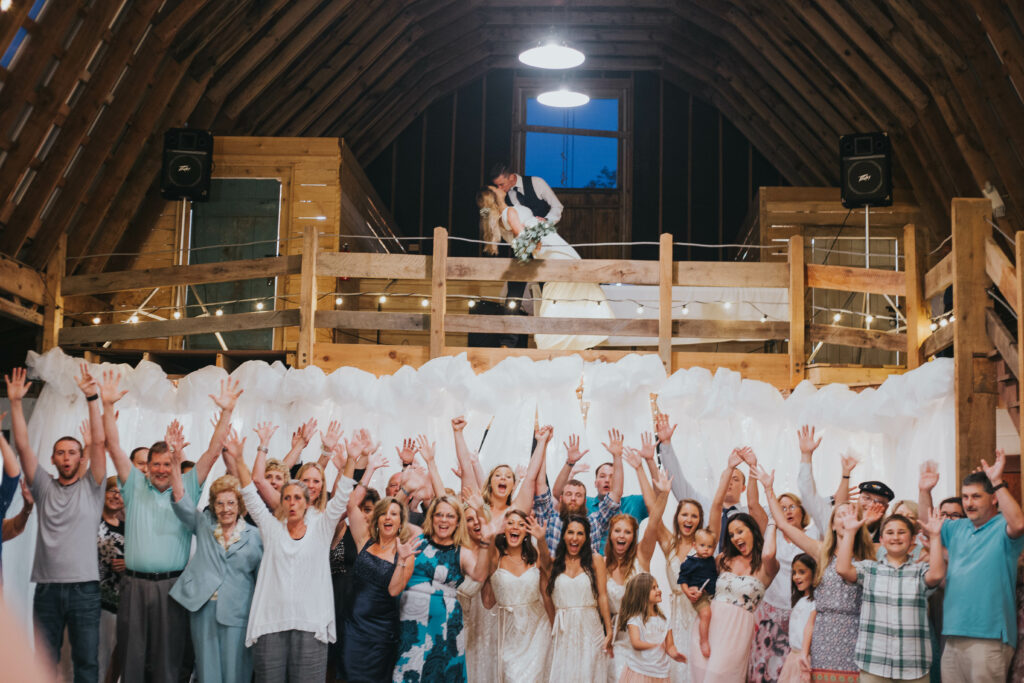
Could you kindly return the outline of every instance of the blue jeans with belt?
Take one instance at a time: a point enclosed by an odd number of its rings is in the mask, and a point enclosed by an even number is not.
[[[66,626],[70,643],[75,683],[96,683],[98,679],[98,656],[100,613],[100,590],[98,581],[71,583],[45,583],[37,584],[33,601],[33,613],[36,626],[54,661],[58,661]]]

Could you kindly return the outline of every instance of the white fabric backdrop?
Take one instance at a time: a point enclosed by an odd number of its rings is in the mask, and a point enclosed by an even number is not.
[[[554,440],[548,454],[548,473],[552,481],[564,459],[563,440],[579,432],[592,469],[585,481],[590,486],[595,466],[608,459],[601,446],[610,427],[621,429],[629,444],[639,445],[640,432],[652,429],[650,394],[657,392],[660,409],[680,424],[672,441],[691,482],[711,494],[729,452],[737,445],[752,445],[761,461],[777,471],[776,490],[796,490],[798,455],[795,430],[803,423],[815,424],[824,438],[813,465],[820,492],[830,494],[839,480],[839,453],[851,448],[863,456],[852,480],[882,479],[901,497],[916,498],[917,467],[925,458],[939,461],[941,478],[935,499],[954,494],[954,409],[952,360],[938,359],[908,374],[890,377],[880,388],[855,392],[840,384],[818,389],[806,381],[787,397],[766,383],[744,379],[733,370],[693,368],[667,376],[656,355],[631,355],[613,364],[585,363],[577,356],[535,362],[521,357],[508,359],[477,376],[464,356],[438,358],[417,369],[406,367],[384,378],[353,368],[341,368],[327,376],[320,368],[288,369],[279,363],[246,362],[233,373],[245,390],[235,410],[233,424],[247,437],[246,456],[251,463],[257,443],[252,427],[265,419],[280,425],[269,451],[278,458],[289,449],[291,432],[312,415],[324,430],[330,418],[341,420],[347,436],[362,426],[371,430],[393,462],[374,484],[380,491],[397,466],[395,447],[403,438],[423,432],[436,442],[441,473],[448,485],[456,486],[450,418],[465,413],[467,443],[476,448],[489,424],[491,429],[479,453],[485,471],[500,463],[519,465],[528,462],[535,416],[554,427]],[[126,450],[161,439],[167,424],[176,417],[183,423],[193,460],[203,451],[212,433],[213,403],[208,397],[228,374],[218,367],[205,367],[173,383],[156,364],[143,360],[137,367],[119,366],[127,396],[118,404],[121,441]],[[31,352],[27,361],[32,377],[46,382],[30,419],[30,438],[46,469],[53,471],[47,456],[56,437],[75,433],[88,411],[74,380],[80,360],[55,349],[42,356]],[[35,513],[24,535],[3,546],[4,594],[27,617],[31,594],[29,577],[35,541]],[[589,403],[586,427],[575,392],[583,376],[585,402]],[[315,437],[302,458],[314,461],[319,454],[319,441]],[[634,475],[627,474],[626,493],[639,492]],[[207,481],[212,482],[224,469],[218,461]],[[22,505],[18,494],[8,514],[15,514]],[[663,581],[663,561],[651,570]],[[327,483],[335,477],[331,465]]]

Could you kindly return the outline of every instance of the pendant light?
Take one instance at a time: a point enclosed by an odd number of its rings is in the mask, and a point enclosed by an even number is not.
[[[528,66],[545,69],[557,70],[574,68],[580,66],[585,60],[584,53],[563,43],[550,42],[525,50],[519,54],[519,61]]]
[[[590,97],[583,93],[571,90],[568,87],[564,86],[556,90],[547,91],[538,95],[537,99],[539,103],[548,106],[560,108],[571,108],[585,105],[590,101]]]

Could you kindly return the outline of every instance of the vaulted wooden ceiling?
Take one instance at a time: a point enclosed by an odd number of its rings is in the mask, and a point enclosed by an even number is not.
[[[68,256],[135,251],[162,208],[157,188],[163,129],[184,125],[209,128],[216,134],[344,137],[365,164],[436,98],[494,68],[515,66],[517,53],[554,29],[585,51],[587,69],[611,71],[652,70],[718,107],[796,185],[835,185],[838,181],[837,138],[853,131],[888,130],[894,141],[897,185],[911,187],[937,232],[945,231],[950,197],[977,196],[987,180],[1001,191],[1007,205],[1006,227],[1013,229],[1024,219],[1024,3],[988,0],[182,0],[49,0],[35,22],[27,17],[34,0],[15,0],[0,16],[0,52],[23,27],[29,33],[10,68],[0,70],[0,251],[40,268],[63,232],[68,232]],[[82,262],[79,272],[100,271],[113,263],[106,256]]]

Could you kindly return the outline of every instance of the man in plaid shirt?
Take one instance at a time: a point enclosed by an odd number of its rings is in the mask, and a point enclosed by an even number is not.
[[[588,514],[586,503],[586,486],[576,479],[569,480],[563,488],[557,512],[546,479],[542,474],[537,477],[537,494],[534,499],[533,511],[539,523],[546,524],[546,540],[552,558],[561,539],[566,518],[571,514],[586,516],[590,524],[590,540],[593,553],[600,554],[599,541],[606,534],[611,518],[619,512],[623,485],[623,466],[622,462],[623,436],[616,430],[610,430],[608,443],[603,445],[613,457],[613,472],[610,492],[601,499],[596,510]],[[579,437],[573,434],[564,445],[568,453],[579,452]]]
[[[836,571],[847,582],[860,584],[863,589],[859,629],[855,652],[855,662],[861,670],[860,679],[865,683],[896,680],[927,683],[932,663],[932,655],[926,599],[944,579],[946,568],[941,537],[942,519],[934,514],[924,526],[930,538],[929,564],[915,563],[909,558],[914,539],[913,522],[899,515],[892,515],[881,524],[881,541],[887,553],[882,561],[866,560],[852,562],[854,541],[860,527],[877,518],[883,509],[870,510],[860,520],[852,507],[848,506],[835,513],[843,536],[837,553]]]

